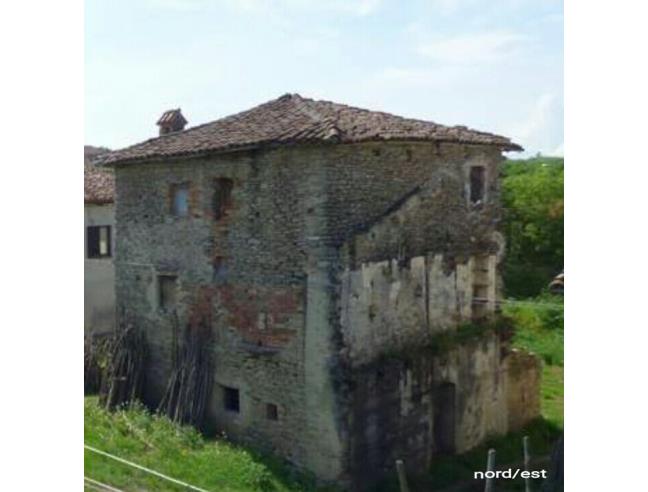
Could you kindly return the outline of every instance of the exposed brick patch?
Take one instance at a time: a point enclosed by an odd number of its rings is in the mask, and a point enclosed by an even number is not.
[[[303,299],[303,288],[291,287],[261,286],[253,284],[249,285],[229,285],[217,288],[222,306],[227,315],[227,322],[230,327],[235,329],[247,342],[263,346],[278,347],[284,346],[296,335],[296,331],[288,325],[292,317],[302,315]]]

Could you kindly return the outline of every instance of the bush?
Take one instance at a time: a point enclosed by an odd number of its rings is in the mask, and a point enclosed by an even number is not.
[[[502,198],[504,209],[504,225],[503,229],[507,242],[507,256],[504,268],[504,279],[508,296],[525,297],[537,295],[563,268],[564,221],[563,217],[564,195],[564,164],[562,158],[536,158],[525,160],[508,160],[503,167]]]
[[[524,300],[510,300],[506,302],[504,310],[505,314],[514,320],[515,330],[513,338],[513,345],[531,351],[539,355],[549,365],[562,365],[564,357],[564,322],[563,297],[545,293],[537,297]]]

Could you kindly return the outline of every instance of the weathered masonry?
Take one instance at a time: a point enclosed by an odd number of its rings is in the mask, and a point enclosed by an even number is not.
[[[186,130],[178,109],[160,118],[161,136],[108,155],[103,162],[116,170],[116,301],[146,332],[151,347],[146,398],[153,403],[160,399],[170,374],[174,321],[209,320],[213,335],[214,374],[208,414],[210,424],[233,438],[270,450],[326,479],[360,488],[392,469],[395,457],[420,470],[438,454],[466,451],[488,436],[516,429],[538,414],[538,364],[534,356],[510,350],[497,316],[501,287],[499,268],[505,246],[497,228],[500,217],[498,169],[502,151],[521,149],[506,138],[461,127],[450,127],[288,94],[247,111]]]

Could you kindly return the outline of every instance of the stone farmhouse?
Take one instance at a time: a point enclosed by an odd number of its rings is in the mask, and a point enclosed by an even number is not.
[[[115,323],[115,278],[113,261],[114,241],[114,180],[112,174],[104,169],[97,168],[91,161],[109,150],[85,145],[84,150],[84,309],[84,332],[103,333],[113,330]]]
[[[159,120],[160,136],[106,155],[102,164],[115,170],[117,304],[145,330],[150,348],[145,399],[154,405],[163,395],[170,371],[175,316],[182,325],[208,318],[213,334],[213,386],[206,413],[211,426],[235,439],[273,452],[322,479],[361,489],[393,470],[397,457],[418,472],[439,454],[464,452],[488,437],[518,428],[539,414],[539,363],[535,356],[509,349],[507,332],[499,326],[498,308],[502,287],[499,270],[504,252],[504,239],[497,230],[501,215],[498,165],[504,151],[522,150],[507,138],[458,126],[453,127],[287,94],[246,111],[188,129],[179,109],[168,112]]]

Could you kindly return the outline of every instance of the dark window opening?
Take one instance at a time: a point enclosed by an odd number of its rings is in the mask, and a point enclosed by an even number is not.
[[[165,311],[169,311],[175,309],[177,300],[177,277],[170,275],[161,275],[158,277],[159,293],[159,307]]]
[[[476,203],[480,202],[484,199],[485,187],[485,168],[481,166],[475,166],[470,168],[470,199],[471,203]]]
[[[189,183],[183,183],[181,184],[175,184],[171,186],[171,213],[178,217],[186,217],[189,213]]]
[[[227,210],[231,205],[231,194],[233,186],[232,180],[225,178],[218,178],[214,180],[212,211],[214,215],[214,220],[219,220],[226,214]]]
[[[269,420],[277,421],[278,419],[278,408],[276,404],[268,403],[266,406],[266,415]]]
[[[213,264],[212,281],[218,284],[222,284],[227,281],[228,271],[227,264],[222,256],[218,256],[214,258]]]
[[[88,258],[103,258],[111,256],[111,226],[89,226],[87,229],[87,254]]]
[[[240,411],[239,390],[235,388],[227,387],[223,387],[224,393],[224,407],[227,411],[239,413]]]

